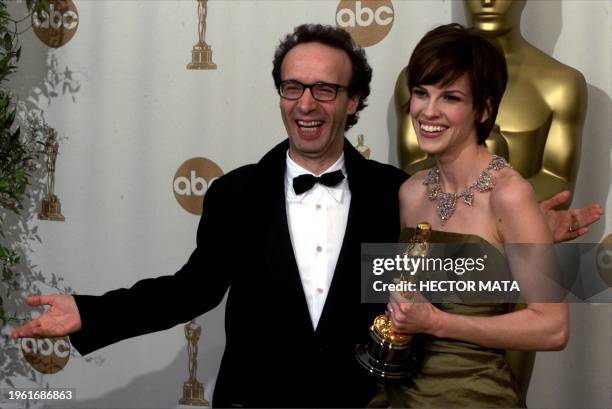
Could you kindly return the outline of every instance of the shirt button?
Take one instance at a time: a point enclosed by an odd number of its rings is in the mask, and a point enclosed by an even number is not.
[[[324,290],[321,288],[317,288],[316,291],[318,295],[323,294]]]
[[[322,250],[322,248],[319,244],[316,248],[317,253],[318,252],[321,252]]]
[[[321,209],[321,205],[320,204],[316,204],[315,208],[317,209],[315,210],[320,210]]]

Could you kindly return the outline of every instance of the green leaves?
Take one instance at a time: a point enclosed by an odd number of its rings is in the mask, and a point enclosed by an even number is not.
[[[28,185],[31,172],[35,169],[37,156],[34,146],[23,139],[19,128],[15,122],[17,111],[8,92],[0,89],[0,207],[18,214],[22,208],[22,201]],[[21,55],[21,49],[18,45],[17,21],[11,18],[6,9],[6,0],[0,0],[0,83],[7,80],[9,75],[17,70],[16,64]],[[6,285],[7,289],[15,286],[16,274],[13,269],[20,263],[20,257],[16,252],[5,246],[0,241],[0,280]],[[41,11],[48,6],[46,0],[27,0],[26,4],[29,12]],[[6,320],[4,309],[0,309],[0,321]],[[0,237],[5,236],[0,223]],[[2,299],[4,295],[0,293],[0,307],[2,307]]]
[[[11,34],[7,32],[8,33],[5,33],[3,40],[3,45],[6,51],[12,51],[13,47],[13,36],[11,36]]]
[[[15,126],[15,122],[17,111],[11,104],[10,94],[0,91],[0,207],[10,210],[18,214],[22,208],[21,201],[29,183],[29,176],[35,168],[37,155],[33,146],[22,139],[20,128]]]
[[[27,8],[33,12],[38,13],[40,14],[43,10],[48,9],[48,1],[46,0],[26,0],[26,4]]]
[[[30,176],[36,167],[38,155],[36,144],[28,139],[28,131],[22,134],[16,122],[17,110],[9,92],[0,88],[0,239],[0,301],[0,329],[12,321],[19,322],[15,314],[15,300],[24,298],[24,291],[32,292],[36,290],[35,282],[41,282],[39,277],[31,274],[27,276],[17,268],[22,261],[19,253],[24,237],[11,235],[11,226],[4,223],[6,210],[19,214],[23,207],[22,201],[30,181]],[[26,0],[27,10],[30,14],[18,20],[13,19],[7,10],[7,2],[13,0],[0,0],[0,84],[8,80],[9,76],[18,70],[17,66],[22,50],[19,44],[18,24],[30,24],[32,12],[40,12],[48,8],[48,2],[44,0]],[[3,348],[4,359],[0,359],[0,368],[3,374],[25,373],[25,367],[21,369],[18,349]],[[6,384],[13,385],[7,376]]]

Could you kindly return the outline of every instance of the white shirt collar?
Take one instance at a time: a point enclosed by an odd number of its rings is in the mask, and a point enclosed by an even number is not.
[[[302,167],[293,160],[289,155],[289,151],[287,151],[286,158],[286,192],[288,196],[291,195],[296,201],[300,202],[312,192],[314,188],[299,195],[296,195],[293,189],[293,178],[303,174],[310,174],[317,177],[314,173]],[[348,189],[348,186],[346,176],[347,174],[345,166],[344,153],[342,153],[338,160],[320,174],[332,172],[337,170],[341,170],[345,177],[337,186],[326,186],[318,184],[315,186],[320,186],[325,190],[339,203],[341,203],[344,191]]]

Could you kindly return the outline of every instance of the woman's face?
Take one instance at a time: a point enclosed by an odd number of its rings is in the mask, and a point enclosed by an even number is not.
[[[411,88],[410,111],[413,124],[417,137],[420,149],[426,153],[438,155],[455,151],[459,151],[469,144],[477,144],[477,132],[475,127],[476,115],[473,106],[473,100],[468,77],[465,73],[454,82],[446,86],[436,85],[421,85]],[[486,120],[486,113],[479,120]]]

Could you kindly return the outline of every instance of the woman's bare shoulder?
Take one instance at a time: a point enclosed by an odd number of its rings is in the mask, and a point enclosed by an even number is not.
[[[504,168],[495,175],[495,187],[492,192],[491,197],[491,205],[494,212],[502,212],[511,211],[515,212],[520,209],[526,206],[537,206],[537,201],[535,193],[530,183],[515,170],[511,168]]]
[[[496,230],[502,242],[509,243],[552,243],[552,236],[543,214],[540,209],[535,192],[531,184],[516,171],[512,169],[503,169],[496,180],[496,185],[492,192],[490,201],[492,214],[496,223]]]
[[[510,243],[547,243],[552,241],[551,233],[540,210],[534,190],[529,182],[513,169],[503,169],[496,180],[496,185],[492,192],[491,199],[491,208],[496,224],[496,229],[503,242]]]
[[[423,184],[430,170],[431,169],[422,170],[417,172],[411,176],[401,185],[400,190],[400,196],[404,194],[412,194],[426,189],[425,185]]]

